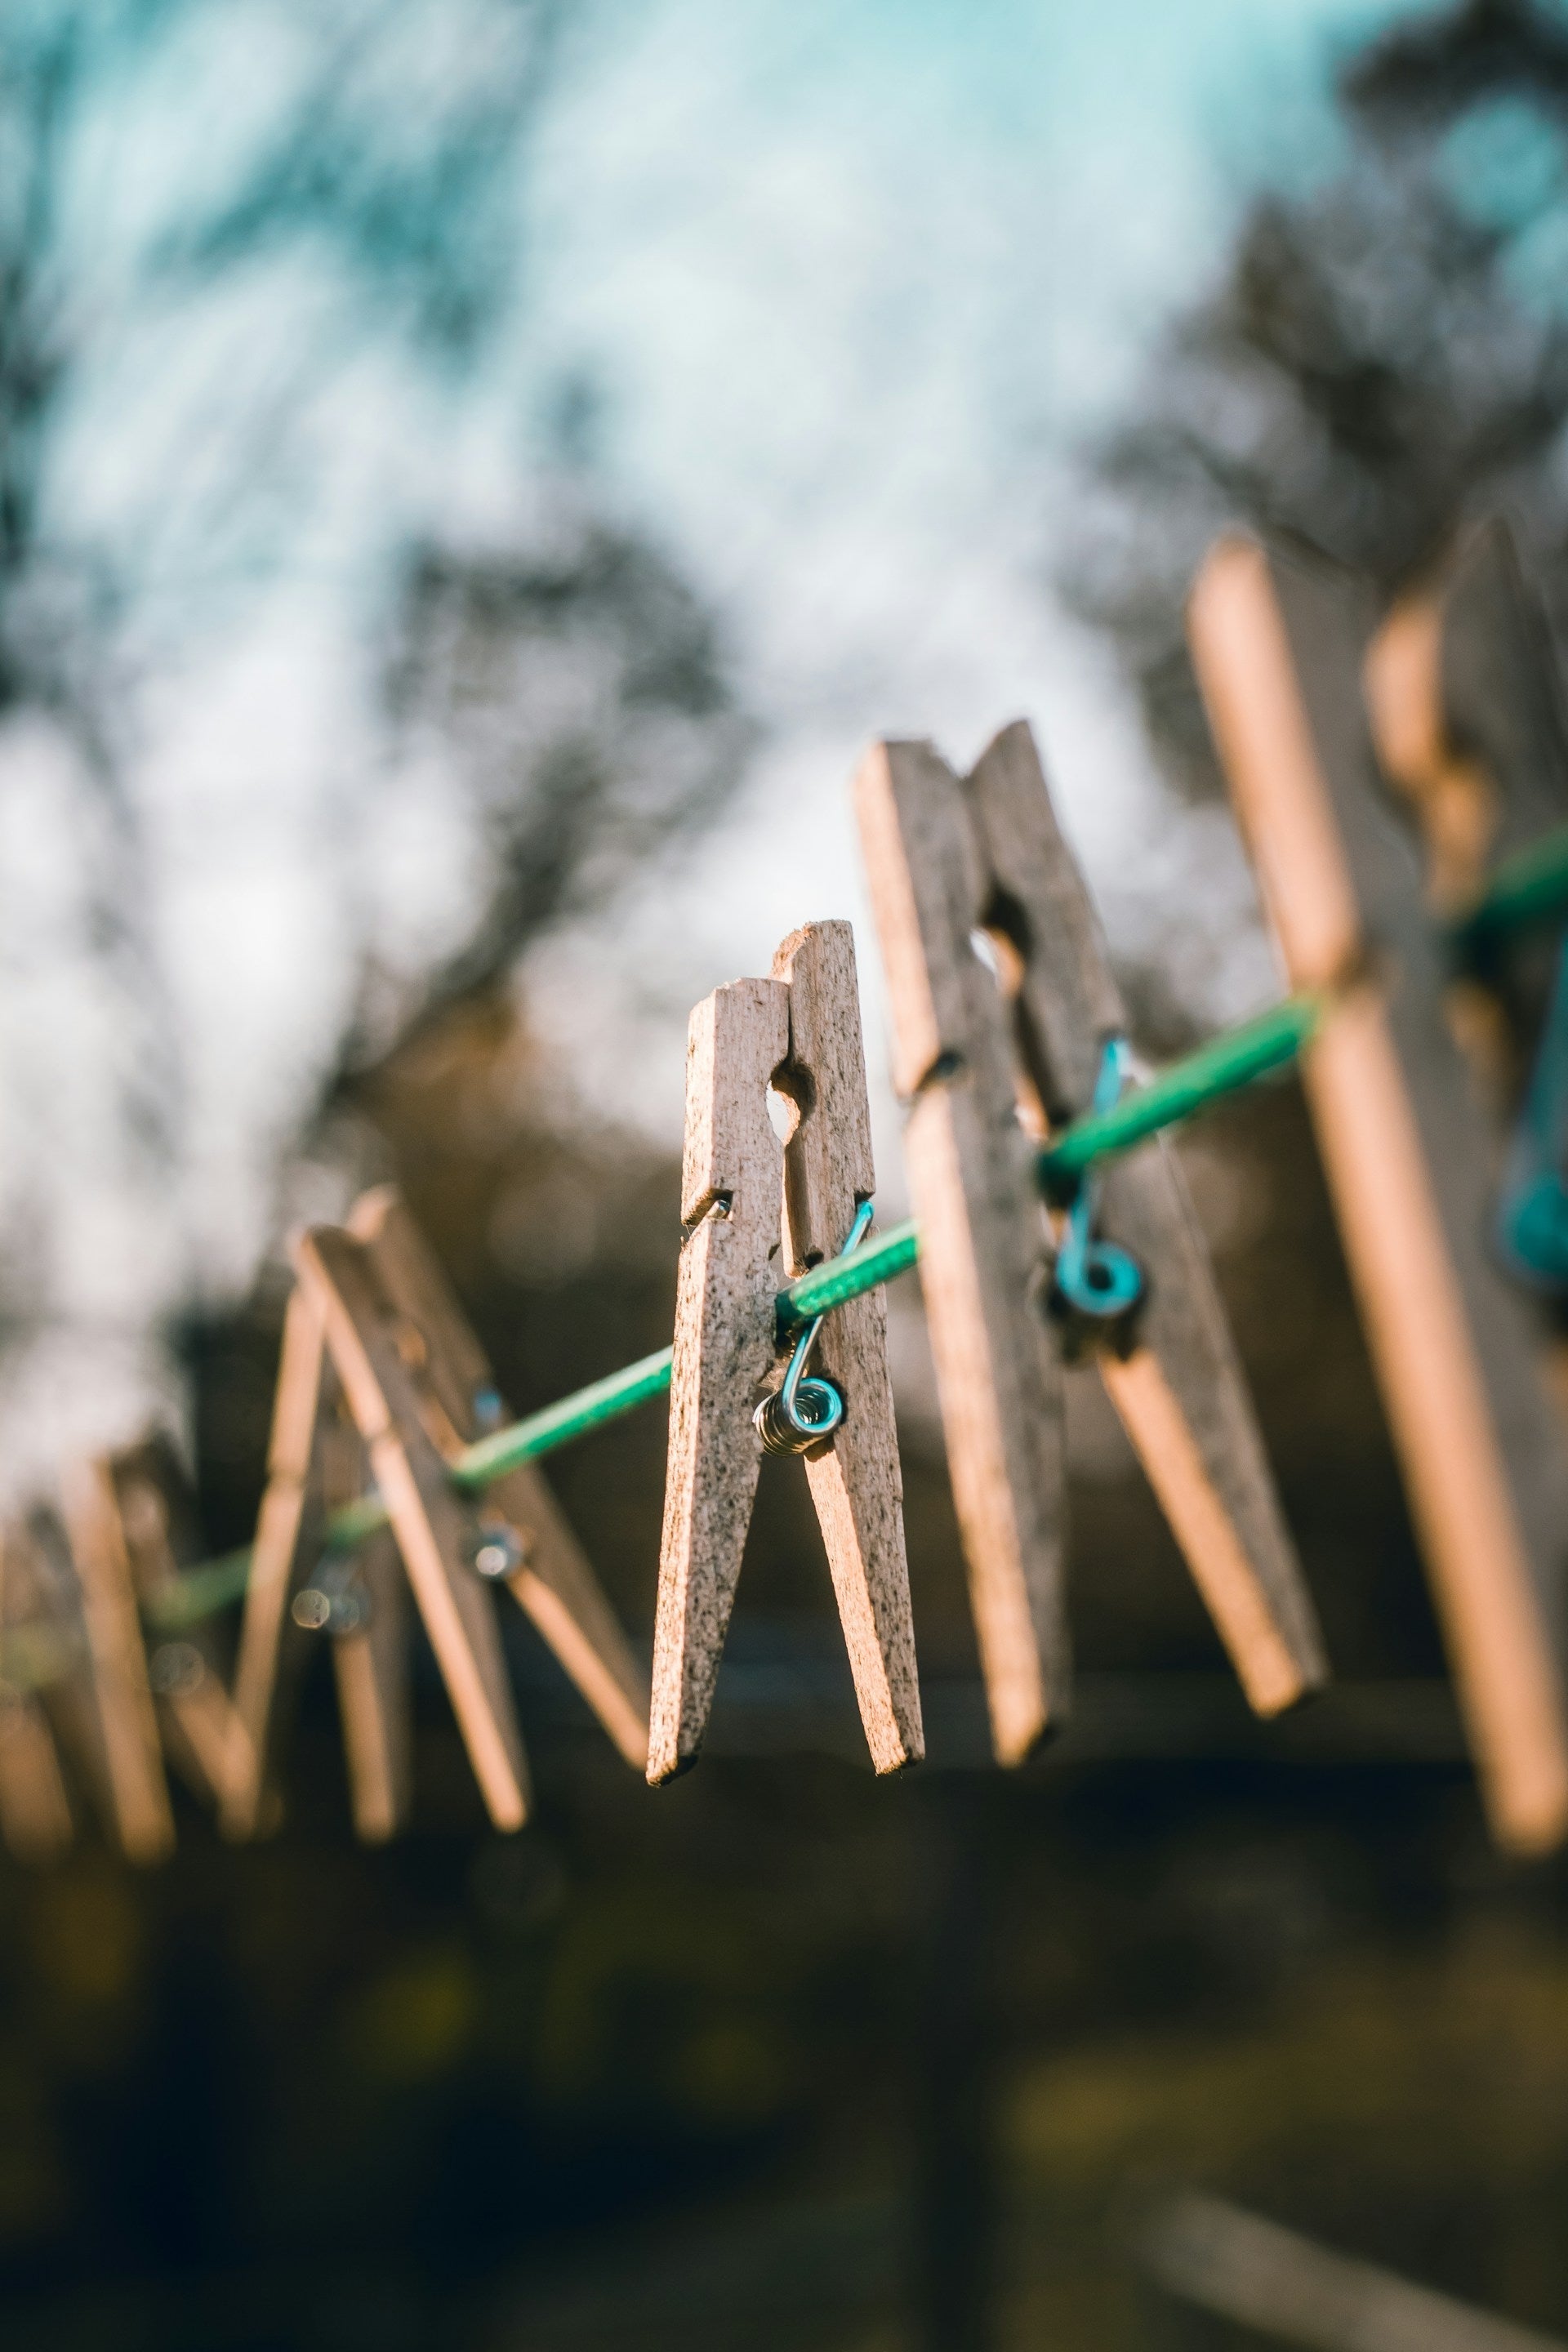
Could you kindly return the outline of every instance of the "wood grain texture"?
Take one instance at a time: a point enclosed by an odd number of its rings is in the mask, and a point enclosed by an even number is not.
[[[1326,1667],[1317,1620],[1284,1519],[1249,1393],[1184,1180],[1170,1146],[1158,1138],[1103,1169],[1098,1188],[1098,1230],[1131,1253],[1148,1282],[1131,1361],[1106,1349],[1099,1358],[1104,1381],[1253,1706],[1260,1714],[1275,1713],[1322,1682]],[[1020,721],[997,735],[966,785],[990,886],[985,921],[1011,944],[1016,978],[1013,1002],[1020,1057],[1053,1129],[1089,1109],[1105,1042],[1126,1030],[1126,1014],[1092,900],[1058,824],[1032,734]]]
[[[784,1153],[767,1115],[767,1088],[789,1049],[789,990],[777,981],[743,979],[716,991],[693,1011],[689,1029],[681,1219],[690,1230],[679,1259],[666,1486],[654,1647],[647,1780],[656,1785],[694,1762],[706,1726],[759,1475],[761,1444],[752,1418],[774,1361],[773,1297],[778,1283]]]
[[[1302,1074],[1343,1242],[1495,1830],[1501,1841],[1525,1851],[1550,1846],[1568,1830],[1568,1740],[1556,1653],[1568,1501],[1561,1432],[1540,1371],[1531,1307],[1493,1263],[1485,1241],[1497,1172],[1495,1144],[1469,1091],[1465,1066],[1445,1020],[1443,944],[1424,904],[1420,857],[1380,787],[1358,688],[1370,617],[1353,580],[1230,541],[1213,553],[1194,592],[1190,619],[1194,658],[1219,750],[1292,982],[1312,985],[1354,972],[1369,950],[1377,957],[1378,983],[1353,991],[1310,1049]],[[1290,843],[1313,842],[1313,856],[1294,861]]]
[[[26,1866],[44,1866],[58,1859],[72,1844],[75,1826],[53,1735],[43,1706],[34,1693],[0,1677],[0,1834],[13,1858]],[[26,1567],[30,1546],[20,1529],[0,1529],[0,1643],[28,1621],[33,1595]]]
[[[506,1521],[519,1539],[523,1557],[507,1584],[627,1761],[641,1770],[647,1759],[648,1679],[541,1470],[526,1463],[487,1488],[482,1508]],[[501,1420],[508,1417],[483,1349],[395,1188],[381,1187],[356,1204],[353,1223],[368,1245],[386,1293],[427,1340],[424,1371],[448,1433],[441,1451],[450,1453],[482,1433],[475,1400],[488,1391]]]
[[[1025,1758],[1067,1704],[1069,1669],[1062,1591],[1065,1527],[1062,1380],[1059,1355],[1037,1303],[1045,1234],[1026,1140],[1017,1123],[1008,1011],[970,943],[984,916],[988,893],[967,803],[957,778],[927,743],[878,744],[860,770],[855,793],[862,847],[891,1007],[896,1087],[910,1103],[904,1135],[906,1161],[921,1232],[921,1276],[954,1497],[968,1570],[995,1752],[1005,1764]]]
[[[63,1483],[62,1512],[79,1586],[109,1811],[118,1843],[128,1859],[140,1864],[163,1860],[174,1849],[174,1831],[130,1567],[110,1464],[100,1458],[72,1468]]]
[[[345,1230],[321,1226],[303,1235],[295,1246],[297,1270],[321,1301],[331,1353],[362,1436],[487,1808],[499,1829],[520,1828],[531,1808],[527,1768],[490,1596],[464,1558],[468,1520],[426,1426],[429,1393],[422,1393],[404,1349],[417,1357],[406,1322],[386,1294],[365,1244]]]
[[[901,1472],[888,1361],[886,1293],[878,1288],[829,1316],[818,1339],[812,1366],[834,1382],[846,1401],[846,1418],[826,1444],[805,1454],[805,1469],[825,1543],[868,1744],[878,1772],[894,1771],[923,1757],[924,1744],[904,1533]],[[806,925],[788,936],[773,956],[773,977],[789,987],[789,1059],[777,1085],[795,1101],[798,1117],[784,1148],[784,1251],[788,1279],[839,1253],[859,1205],[875,1195],[870,1120],[852,928],[837,921]]]

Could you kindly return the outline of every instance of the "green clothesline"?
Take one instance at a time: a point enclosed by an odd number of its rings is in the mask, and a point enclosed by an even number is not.
[[[1197,1112],[1294,1059],[1311,1037],[1325,1010],[1326,995],[1299,994],[1170,1066],[1110,1109],[1078,1119],[1040,1153],[1037,1169],[1041,1191],[1052,1202],[1068,1202],[1090,1166]],[[574,1441],[668,1391],[673,1350],[665,1348],[468,1446],[448,1465],[452,1482],[464,1492],[479,1492],[512,1469]],[[1568,829],[1563,827],[1500,866],[1479,904],[1449,926],[1449,942],[1458,966],[1484,962],[1503,937],[1568,917]],[[919,1257],[918,1228],[908,1222],[800,1278],[777,1297],[777,1320],[781,1343],[804,1324],[911,1268]],[[251,1558],[247,1549],[193,1570],[147,1611],[157,1623],[168,1628],[203,1618],[244,1593]],[[335,1513],[326,1525],[326,1541],[334,1549],[350,1549],[388,1523],[381,1496],[371,1493]]]
[[[1037,1175],[1047,1197],[1069,1198],[1086,1170],[1291,1061],[1310,1037],[1321,1015],[1323,998],[1303,994],[1290,999],[1166,1068],[1109,1111],[1075,1121],[1038,1156]],[[668,1391],[673,1351],[666,1347],[466,1447],[447,1466],[453,1483],[465,1492],[479,1492],[514,1468],[575,1441]],[[814,1269],[779,1294],[775,1308],[781,1343],[807,1322],[914,1267],[919,1255],[918,1227],[910,1221],[868,1241],[854,1252]],[[192,1570],[147,1608],[148,1616],[165,1629],[197,1621],[243,1594],[251,1557],[247,1549]],[[370,1493],[332,1515],[324,1531],[330,1548],[349,1550],[388,1524],[382,1497]]]

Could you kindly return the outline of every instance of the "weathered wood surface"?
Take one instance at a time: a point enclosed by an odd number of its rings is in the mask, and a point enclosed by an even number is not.
[[[465,1560],[468,1519],[427,1426],[434,1398],[416,1379],[419,1339],[386,1294],[366,1245],[346,1230],[321,1226],[296,1243],[296,1269],[322,1306],[329,1349],[361,1434],[487,1807],[498,1828],[521,1827],[531,1807],[527,1768],[490,1595]]]
[[[1058,1350],[1039,1310],[1037,1294],[1045,1234],[1026,1139],[1017,1121],[1008,1011],[971,945],[989,895],[965,797],[956,777],[928,743],[888,742],[874,747],[856,782],[857,813],[894,1026],[894,1087],[909,1104],[904,1150],[921,1234],[921,1276],[955,1504],[967,1565],[996,1756],[1006,1764],[1026,1757],[1067,1705],[1070,1673],[1063,1598],[1065,1522],[1062,1379]]]
[[[666,1486],[655,1632],[647,1779],[657,1785],[694,1761],[707,1722],[758,1481],[762,1444],[752,1419],[775,1360],[774,1309],[780,1236],[784,1152],[767,1115],[767,1086],[789,1052],[789,991],[776,980],[742,979],[714,992],[693,1010],[689,1029],[681,1214],[688,1232],[679,1266]]]
[[[0,1672],[0,1832],[12,1857],[26,1865],[41,1866],[57,1860],[70,1847],[74,1833],[72,1812],[50,1725],[39,1697],[11,1677],[8,1654]],[[22,1529],[0,1529],[0,1644],[9,1645],[20,1626],[37,1621],[36,1591],[28,1571],[31,1546]]]
[[[903,1523],[901,1472],[888,1361],[886,1295],[879,1288],[848,1303],[826,1319],[817,1341],[811,1369],[833,1381],[845,1400],[846,1417],[827,1443],[805,1455],[806,1474],[826,1549],[863,1726],[877,1771],[888,1773],[921,1759],[924,1746]],[[858,1208],[876,1192],[869,1112],[852,927],[836,921],[804,925],[782,942],[773,958],[773,979],[788,986],[788,1061],[774,1083],[795,1101],[797,1118],[784,1149],[784,1276],[769,1274],[772,1290],[841,1251]]]
[[[1133,1255],[1147,1280],[1131,1351],[1100,1350],[1101,1375],[1255,1709],[1273,1714],[1323,1681],[1326,1668],[1315,1612],[1285,1523],[1252,1402],[1184,1179],[1171,1149],[1160,1138],[1102,1170],[1096,1197],[1098,1232]],[[1125,1032],[1126,1015],[1092,901],[1057,822],[1031,731],[1022,721],[1003,730],[977,763],[967,787],[990,887],[984,922],[1007,948],[1019,1056],[1053,1129],[1089,1109],[1105,1042]]]
[[[1292,984],[1308,988],[1352,981],[1375,959],[1375,979],[1350,992],[1305,1057],[1303,1078],[1372,1353],[1496,1831],[1519,1849],[1543,1849],[1568,1830],[1568,1742],[1556,1654],[1568,1509],[1561,1427],[1542,1377],[1531,1308],[1496,1265],[1485,1242],[1499,1158],[1446,1019],[1443,941],[1425,903],[1420,856],[1380,785],[1359,688],[1370,617],[1354,581],[1332,570],[1228,541],[1212,554],[1195,588],[1190,617],[1193,650],[1216,741]]]
[[[108,1461],[96,1460],[75,1466],[63,1483],[62,1513],[80,1591],[83,1628],[89,1657],[93,1700],[108,1803],[115,1837],[127,1858],[139,1864],[163,1860],[174,1849],[174,1831],[123,1529]]]
[[[525,1463],[486,1489],[482,1509],[506,1522],[519,1538],[522,1558],[506,1583],[628,1762],[642,1769],[647,1756],[648,1679],[541,1470]],[[431,1422],[431,1433],[447,1456],[482,1433],[477,1401],[489,1397],[492,1417],[504,1420],[508,1413],[477,1337],[395,1188],[383,1186],[356,1202],[352,1223],[366,1243],[388,1297],[426,1340],[424,1372],[442,1421]]]

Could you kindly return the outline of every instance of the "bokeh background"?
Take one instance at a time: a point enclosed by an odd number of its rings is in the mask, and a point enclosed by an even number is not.
[[[1394,590],[1481,515],[1508,512],[1554,611],[1568,592],[1568,13],[1542,5],[1108,0],[1090,10],[935,0],[7,0],[0,41],[0,1483],[21,1509],[86,1449],[167,1425],[185,1445],[213,1552],[247,1541],[260,1489],[290,1226],[395,1175],[455,1279],[520,1411],[663,1343],[671,1326],[685,1013],[813,915],[858,922],[886,1216],[905,1202],[846,786],[872,733],[931,734],[963,763],[1010,717],[1034,720],[1152,1055],[1266,1003],[1277,985],[1181,650],[1182,594],[1213,531],[1238,518],[1303,532]],[[1298,1093],[1286,1082],[1217,1112],[1182,1146],[1341,1682],[1300,1720],[1254,1727],[1091,1373],[1071,1397],[1078,1717],[1047,1757],[1007,1780],[991,1769],[916,1288],[889,1301],[931,1764],[891,1786],[868,1776],[804,1480],[769,1464],[702,1769],[656,1795],[621,1766],[516,1612],[507,1634],[541,1795],[521,1837],[490,1835],[428,1659],[421,1660],[414,1828],[383,1852],[353,1843],[325,1664],[289,1753],[283,1825],[238,1850],[186,1806],[174,1862],[136,1875],[85,1833],[51,1874],[0,1864],[0,2316],[16,2347],[407,2349],[1216,2347],[1264,2340],[1186,2308],[1149,2274],[1140,2219],[1171,2189],[1198,2186],[1497,2312],[1568,2336],[1568,1892],[1561,1867],[1507,1868],[1489,1853]],[[664,1451],[658,1410],[557,1456],[551,1478],[627,1622],[650,1628]]]

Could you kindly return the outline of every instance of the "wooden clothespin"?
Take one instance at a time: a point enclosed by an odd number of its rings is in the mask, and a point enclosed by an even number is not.
[[[295,1253],[300,1281],[322,1318],[326,1344],[356,1423],[489,1810],[499,1828],[521,1827],[531,1803],[526,1762],[486,1580],[505,1582],[548,1641],[628,1760],[642,1764],[647,1753],[647,1697],[635,1658],[593,1574],[536,1469],[526,1464],[492,1485],[476,1518],[447,1475],[446,1463],[505,1413],[483,1353],[395,1192],[387,1187],[357,1204],[352,1229],[318,1228],[303,1236]]]
[[[129,1553],[109,1461],[100,1458],[75,1466],[63,1480],[62,1516],[79,1612],[81,1673],[72,1693],[90,1727],[113,1835],[127,1858],[138,1864],[163,1860],[174,1849],[174,1829]]]
[[[1067,1706],[1071,1681],[1063,1592],[1065,1535],[1063,1387],[1060,1354],[1040,1314],[1040,1265],[1046,1236],[1028,1143],[1017,1121],[1009,1013],[972,946],[990,895],[974,828],[957,778],[928,743],[887,741],[873,748],[856,782],[856,812],[892,1014],[894,1089],[908,1106],[903,1150],[921,1233],[922,1287],[995,1754],[1006,1765],[1023,1760]]]
[[[885,1303],[879,1291],[849,1303],[794,1348],[784,1383],[768,1392],[779,1359],[774,1298],[785,1281],[864,1236],[875,1184],[851,927],[831,921],[804,926],[781,943],[770,980],[742,979],[716,991],[693,1011],[689,1034],[681,1214],[688,1232],[679,1265],[647,1779],[661,1783],[694,1762],[706,1727],[764,1450],[802,1453],[830,1566],[864,1729],[878,1772],[896,1770],[924,1755],[902,1519],[901,1478],[887,1364]],[[794,1105],[795,1128],[782,1148],[768,1115],[769,1087]]]
[[[479,1517],[487,1576],[505,1585],[555,1654],[626,1761],[641,1770],[647,1760],[648,1732],[648,1679],[540,1469],[527,1461],[488,1486]],[[395,1189],[383,1186],[356,1204],[355,1217],[390,1297],[404,1318],[422,1335],[431,1398],[452,1451],[506,1422],[508,1411],[483,1350]]]
[[[1568,721],[1555,653],[1541,601],[1524,576],[1508,524],[1495,518],[1470,535],[1436,575],[1399,597],[1370,641],[1364,668],[1367,704],[1377,755],[1389,783],[1406,796],[1425,845],[1426,890],[1436,910],[1460,920],[1482,894],[1497,865],[1568,823]],[[1479,1060],[1478,1075],[1506,1108],[1515,1107],[1541,1028],[1557,961],[1557,941],[1548,933],[1531,932],[1471,955],[1458,971],[1449,1010],[1465,1017],[1461,1040]]]
[[[1142,1296],[1124,1322],[1089,1326],[1110,1340],[1095,1350],[1101,1376],[1254,1708],[1263,1716],[1280,1711],[1322,1681],[1327,1671],[1315,1614],[1288,1533],[1252,1404],[1179,1161],[1163,1137],[1110,1161],[1096,1189],[1100,1244],[1127,1253],[1142,1277]],[[1026,1103],[1043,1112],[1040,1140],[1092,1108],[1108,1042],[1124,1037],[1128,1022],[1092,901],[1058,824],[1030,729],[1019,721],[998,735],[968,779],[967,793],[992,893],[982,919],[1011,969],[1006,972]]]
[[[323,1559],[325,1522],[334,1509],[354,1499],[369,1484],[368,1456],[326,1352],[324,1316],[314,1294],[300,1285],[291,1293],[286,1311],[265,1488],[252,1552],[236,1674],[236,1701],[251,1742],[252,1769],[225,1819],[230,1835],[253,1836],[277,1809],[270,1781],[279,1744],[279,1718],[295,1695],[313,1633],[329,1634],[355,1832],[366,1843],[384,1842],[400,1829],[408,1807],[411,1751],[410,1662],[405,1584],[391,1536],[381,1530],[349,1557]]]
[[[1500,1157],[1447,1019],[1450,971],[1446,938],[1429,897],[1426,858],[1376,766],[1361,687],[1373,616],[1361,584],[1333,565],[1231,540],[1211,553],[1193,593],[1188,629],[1211,726],[1291,985],[1342,992],[1303,1062],[1303,1080],[1352,1276],[1495,1830],[1503,1842],[1525,1851],[1554,1844],[1568,1829],[1568,1734],[1554,1642],[1568,1531],[1568,1476],[1561,1425],[1544,1381],[1531,1305],[1504,1274],[1489,1240]]]
[[[881,744],[868,758],[858,786],[862,840],[889,980],[898,1089],[910,1104],[905,1144],[921,1231],[922,1283],[999,1760],[1018,1761],[1066,1703],[1067,1666],[1060,1595],[1065,1507],[1062,1481],[1062,1364],[1068,1339],[1090,1339],[1105,1382],[1255,1708],[1274,1713],[1321,1680],[1324,1667],[1315,1617],[1290,1545],[1205,1246],[1173,1154],[1158,1139],[1116,1160],[1096,1185],[1094,1240],[1081,1202],[1062,1232],[1049,1298],[1041,1277],[1047,1240],[1031,1161],[1047,1136],[1116,1091],[1125,1016],[1090,899],[1058,826],[1029,729],[1006,728],[963,782],[924,744]],[[981,964],[973,942],[990,938],[1001,986]]]
[[[182,1625],[177,1609],[183,1565],[195,1551],[193,1507],[185,1479],[170,1445],[159,1437],[97,1460],[68,1521],[82,1583],[96,1580],[101,1597],[113,1592],[115,1612],[122,1622],[128,1607],[169,1622],[147,1654],[146,1676],[163,1747],[195,1795],[222,1814],[250,1776],[250,1743],[226,1682],[216,1631],[202,1620]]]
[[[1368,711],[1384,774],[1406,796],[1425,850],[1428,898],[1449,921],[1453,967],[1445,1009],[1483,1095],[1513,1130],[1492,1224],[1506,1264],[1521,1281],[1560,1306],[1568,1298],[1568,964],[1560,924],[1503,933],[1477,913],[1499,867],[1568,824],[1568,714],[1546,615],[1523,575],[1508,526],[1498,518],[1474,532],[1436,576],[1399,599],[1371,641],[1364,667]],[[1563,1388],[1561,1337],[1556,1335],[1556,1388]]]

